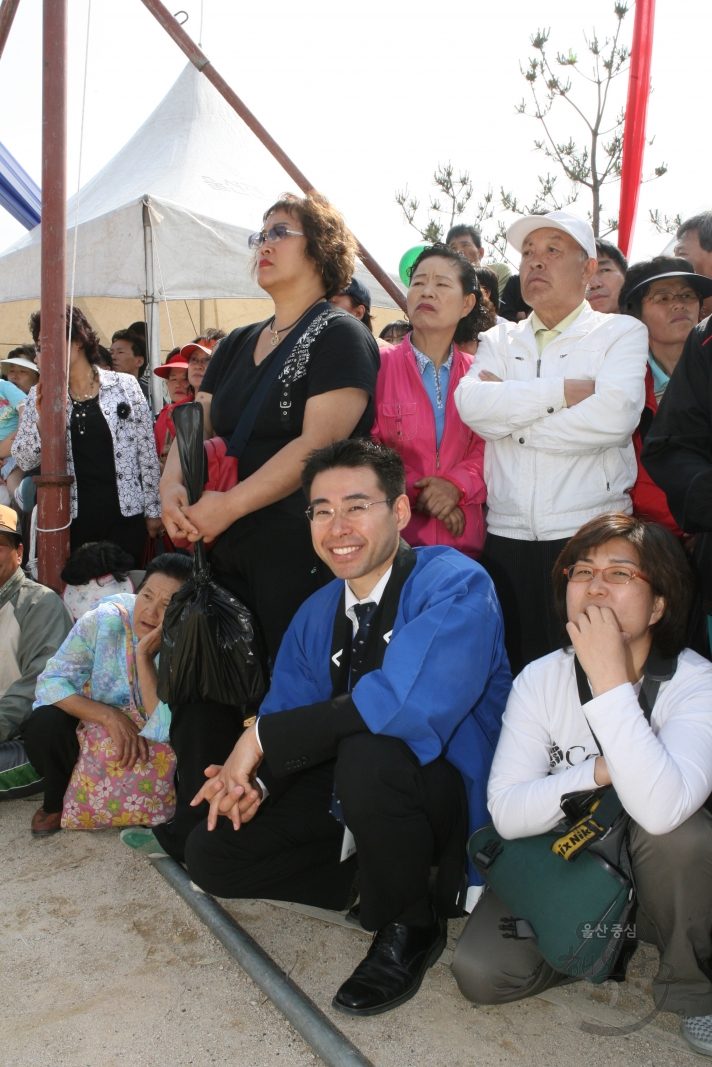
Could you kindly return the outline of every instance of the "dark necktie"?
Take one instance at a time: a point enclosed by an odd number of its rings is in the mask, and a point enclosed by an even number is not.
[[[354,604],[353,609],[358,621],[358,628],[352,642],[350,664],[350,687],[352,690],[361,676],[364,657],[366,640],[372,618],[378,605],[373,601],[363,604]]]
[[[373,601],[365,604],[355,604],[353,609],[358,621],[358,628],[352,640],[350,663],[350,683],[349,688],[352,690],[360,677],[363,663],[366,639],[371,621],[377,606]],[[341,803],[335,791],[333,792],[330,814],[345,826]]]

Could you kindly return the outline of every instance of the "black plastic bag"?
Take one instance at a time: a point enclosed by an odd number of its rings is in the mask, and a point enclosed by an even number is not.
[[[255,716],[269,686],[267,659],[254,617],[246,606],[213,579],[202,540],[195,544],[193,576],[172,597],[164,618],[158,677],[158,697],[169,704],[216,702],[241,707],[244,721]],[[189,502],[193,504],[201,498],[204,478],[203,412],[200,403],[192,402],[177,406],[173,412],[180,462]]]

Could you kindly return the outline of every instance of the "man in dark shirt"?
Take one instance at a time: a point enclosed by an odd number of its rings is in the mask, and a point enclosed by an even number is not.
[[[665,492],[670,510],[679,527],[687,534],[696,534],[694,557],[701,584],[701,591],[712,644],[712,315],[691,331],[646,436],[641,456],[643,465],[657,485]]]

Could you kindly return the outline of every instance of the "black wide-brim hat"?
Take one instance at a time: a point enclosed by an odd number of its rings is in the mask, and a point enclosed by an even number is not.
[[[690,285],[700,296],[701,300],[705,300],[708,297],[712,296],[712,278],[692,272],[680,271],[671,271],[657,274],[653,274],[637,283],[634,287],[625,293],[625,300],[628,305],[631,295],[644,286],[648,286],[654,281],[667,278],[683,278],[687,280]]]

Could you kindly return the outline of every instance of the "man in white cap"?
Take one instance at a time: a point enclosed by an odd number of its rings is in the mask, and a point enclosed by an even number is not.
[[[597,270],[596,245],[591,225],[566,210],[519,218],[508,230],[508,241],[521,255],[520,274],[523,300],[534,310],[525,321],[497,325],[482,336],[473,366],[455,391],[456,404],[463,422],[486,440],[485,465],[488,533],[481,562],[493,578],[504,613],[506,645],[514,675],[533,660],[561,647],[562,637],[552,601],[551,572],[564,543],[587,521],[604,512],[633,510],[629,492],[636,480],[637,468],[632,440],[644,403],[644,381],[648,346],[647,331],[632,317],[594,312],[585,300],[586,286]]]

